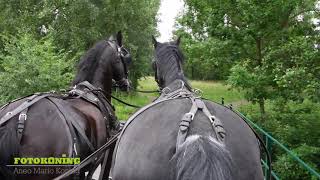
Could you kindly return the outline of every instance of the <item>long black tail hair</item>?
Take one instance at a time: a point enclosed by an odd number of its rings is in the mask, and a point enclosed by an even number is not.
[[[193,135],[188,137],[182,145],[178,147],[177,151],[171,160],[172,169],[171,176],[171,180],[230,180],[234,179],[233,172],[233,166],[232,159],[230,153],[226,150],[225,145],[218,142],[218,141],[211,137],[197,135]]]

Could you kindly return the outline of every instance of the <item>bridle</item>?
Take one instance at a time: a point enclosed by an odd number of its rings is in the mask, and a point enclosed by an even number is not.
[[[119,87],[123,87],[129,84],[128,81],[128,76],[129,72],[127,64],[129,64],[131,60],[131,56],[128,50],[122,46],[119,46],[116,42],[116,40],[107,40],[107,43],[117,52],[117,56],[119,57],[123,67],[125,76],[121,79],[120,80],[116,80],[116,84],[117,83]]]
[[[131,63],[131,56],[128,50],[122,46],[118,48],[118,52],[120,53],[120,57],[124,67],[126,77],[128,77],[128,73],[129,71],[127,65],[127,64]]]

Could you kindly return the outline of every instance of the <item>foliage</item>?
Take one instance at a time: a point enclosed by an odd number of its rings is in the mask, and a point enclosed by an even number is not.
[[[0,54],[0,60],[3,69],[0,72],[0,80],[1,84],[0,89],[0,102],[3,103],[10,100],[36,92],[41,92],[53,90],[58,90],[62,88],[67,88],[73,75],[72,70],[74,61],[70,60],[67,60],[68,54],[56,48],[53,44],[53,40],[51,36],[48,36],[38,41],[32,35],[24,34],[18,37],[6,36],[2,36],[2,40],[4,43],[4,50],[2,54]]]
[[[129,48],[133,56],[133,63],[129,73],[135,86],[138,78],[147,73],[152,54],[151,35],[156,33],[156,15],[160,2],[159,0],[142,1],[126,0],[67,0],[63,1],[57,0],[51,0],[39,1],[35,0],[7,1],[0,0],[0,31],[4,34],[9,34],[14,36],[18,33],[26,33],[31,34],[37,39],[48,35],[49,32],[52,37],[55,46],[68,52],[72,59],[79,59],[81,54],[99,40],[107,38],[121,29],[125,36],[124,41],[125,46]],[[3,47],[0,46],[0,52]]]
[[[217,69],[227,73],[222,76],[228,76],[228,83],[236,89],[243,90],[245,98],[255,104],[246,106],[242,110],[252,119],[291,149],[295,150],[304,160],[319,170],[319,144],[320,112],[319,108],[320,88],[320,60],[319,43],[320,35],[319,30],[314,23],[314,19],[320,17],[319,4],[317,0],[301,1],[297,0],[285,1],[255,1],[251,0],[229,1],[205,0],[201,1],[193,0],[186,0],[186,10],[182,17],[178,19],[179,29],[175,34],[187,36],[183,45],[189,59],[185,66],[197,68],[198,64],[204,62],[195,78],[207,78],[209,74]],[[296,162],[289,160],[284,153],[276,149],[273,155],[276,160],[275,171],[280,173],[280,177],[287,179],[296,179],[311,178],[296,168]]]
[[[206,75],[218,68],[225,72],[229,72],[229,67],[234,66],[230,71],[229,81],[235,88],[246,89],[246,98],[251,101],[259,103],[261,118],[265,117],[265,100],[281,98],[288,100],[302,101],[305,97],[317,101],[319,100],[319,84],[320,80],[319,71],[320,64],[319,57],[319,48],[316,47],[319,42],[320,34],[313,22],[313,18],[319,18],[320,12],[319,7],[316,8],[316,0],[312,0],[302,1],[298,0],[284,1],[267,1],[263,2],[250,0],[248,1],[216,1],[206,0],[202,1],[192,0],[186,0],[186,11],[183,16],[179,21],[180,28],[177,34],[189,34],[187,44],[185,45],[188,55],[193,59],[189,62],[193,68],[195,64],[203,61],[204,57],[210,60],[204,64],[209,70],[204,69]],[[210,52],[213,49],[217,50]],[[208,54],[209,58],[205,57]],[[217,67],[213,68],[215,64]]]
[[[232,65],[232,61],[230,57],[232,53],[226,47],[228,44],[228,42],[224,42],[213,38],[210,38],[203,42],[195,41],[191,39],[187,35],[183,35],[182,44],[182,48],[186,55],[187,59],[185,67],[185,71],[188,77],[193,79],[210,80],[222,80],[226,79],[229,74],[229,70]]]
[[[305,100],[301,103],[291,101],[288,103],[284,103],[280,100],[276,101],[267,101],[266,106],[267,112],[268,112],[266,117],[267,121],[261,121],[260,117],[259,108],[255,105],[248,105],[240,107],[240,111],[244,112],[250,119],[256,120],[255,123],[256,123],[268,132],[279,141],[296,153],[296,155],[304,161],[318,172],[320,171],[319,161],[320,162],[319,154],[320,152],[320,131],[319,133],[320,125],[320,107],[318,103],[311,102],[310,100]],[[274,145],[272,149],[273,154],[274,170],[282,179],[311,179],[310,174],[304,169],[286,153],[285,153]]]
[[[310,180],[310,179],[314,180],[318,179],[318,178],[312,175],[307,171],[301,167],[302,166],[292,159],[292,157],[287,154],[282,154],[277,160],[274,164],[274,167],[281,178],[281,179],[300,180]],[[319,161],[320,148],[318,147],[314,147],[302,144],[300,147],[293,149],[293,151],[296,155],[302,159],[307,162],[309,162],[309,167],[310,165],[313,169],[317,169],[317,164]],[[319,170],[319,165],[318,168]]]

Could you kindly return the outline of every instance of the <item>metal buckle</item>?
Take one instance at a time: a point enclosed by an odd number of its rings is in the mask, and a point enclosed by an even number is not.
[[[168,87],[166,87],[162,89],[162,93],[164,93],[166,95],[170,93],[171,91],[172,90]]]
[[[26,121],[27,119],[27,114],[23,113],[22,112],[19,116],[19,120],[23,120]]]
[[[197,88],[193,89],[194,94],[195,92],[196,98],[201,98],[203,93],[203,91],[199,89],[195,89]]]
[[[214,120],[215,122],[216,117],[211,115],[209,118],[211,122],[212,125],[214,125]]]
[[[194,117],[194,113],[189,112],[185,114],[185,116],[190,115],[192,116],[190,118],[191,120],[192,121]]]

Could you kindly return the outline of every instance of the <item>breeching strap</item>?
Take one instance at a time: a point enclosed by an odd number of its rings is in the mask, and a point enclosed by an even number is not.
[[[69,170],[65,173],[53,179],[56,180],[60,180],[67,177],[84,167],[89,164],[97,158],[100,153],[104,150],[108,148],[114,143],[117,141],[120,134],[120,132],[114,136],[105,144],[98,149],[87,157],[79,164],[75,166],[71,169]]]
[[[205,104],[200,98],[195,98],[192,96],[188,98],[192,101],[192,106],[189,112],[185,114],[184,114],[180,122],[177,140],[176,148],[177,148],[182,145],[185,140],[187,136],[188,130],[190,125],[198,110],[202,111],[208,118],[216,135],[217,140],[221,142],[224,142],[224,138],[226,134],[221,121],[216,117],[210,113]]]
[[[53,96],[55,95],[49,94],[45,94],[39,95],[40,94],[35,94],[27,98],[28,99],[19,106],[12,111],[7,113],[7,114],[0,119],[0,126],[19,113],[32,105],[42,99],[46,97]]]

